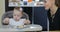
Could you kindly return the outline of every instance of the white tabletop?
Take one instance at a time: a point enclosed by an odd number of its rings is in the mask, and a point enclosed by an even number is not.
[[[42,26],[38,25],[25,25],[28,27],[17,29],[19,28],[10,28],[7,26],[2,26],[0,27],[0,31],[42,31]]]

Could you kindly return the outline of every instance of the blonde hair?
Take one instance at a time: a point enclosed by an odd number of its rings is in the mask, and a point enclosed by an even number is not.
[[[16,7],[15,6],[14,11],[18,11],[22,13],[23,15],[23,8],[19,7]]]
[[[17,10],[23,12],[23,8],[19,7],[15,7],[14,10]]]

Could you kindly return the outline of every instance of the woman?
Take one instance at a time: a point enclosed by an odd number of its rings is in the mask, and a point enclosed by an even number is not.
[[[49,23],[49,30],[60,30],[60,11],[59,4],[60,6],[59,2],[60,4],[60,0],[46,0],[45,3],[45,9],[48,10],[47,15],[48,15]]]

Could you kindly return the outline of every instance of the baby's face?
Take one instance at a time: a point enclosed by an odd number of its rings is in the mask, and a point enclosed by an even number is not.
[[[16,11],[15,12],[14,10],[13,15],[14,20],[19,21],[19,20],[22,16],[22,12]]]

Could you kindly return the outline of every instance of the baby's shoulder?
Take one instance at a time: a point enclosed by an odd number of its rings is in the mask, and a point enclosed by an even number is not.
[[[19,19],[22,20],[27,20],[25,19]]]
[[[8,19],[11,20],[13,20],[13,18]]]
[[[9,19],[10,22],[15,20],[12,18]]]

